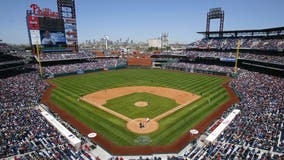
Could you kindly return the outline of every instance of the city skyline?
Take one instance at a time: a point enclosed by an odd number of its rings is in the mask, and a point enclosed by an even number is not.
[[[120,39],[125,40],[129,38],[135,42],[145,42],[149,39],[159,37],[164,32],[169,32],[169,43],[182,43],[187,44],[193,42],[203,37],[195,32],[205,31],[206,21],[206,15],[210,8],[221,7],[225,12],[225,17],[224,30],[234,30],[257,29],[270,28],[284,26],[284,14],[281,13],[281,10],[284,5],[284,1],[280,0],[252,0],[248,1],[242,0],[237,1],[229,0],[194,0],[190,1],[184,0],[175,1],[171,0],[157,0],[153,1],[147,0],[112,0],[98,1],[86,0],[82,1],[76,0],[76,8],[78,36],[79,44],[88,40],[99,40],[105,35],[109,35],[111,41],[115,41]],[[29,44],[28,33],[26,23],[26,10],[30,10],[30,4],[34,3],[38,4],[41,8],[49,8],[53,11],[57,11],[57,5],[56,0],[45,1],[41,0],[29,0],[23,1],[9,0],[3,0],[0,11],[0,17],[2,20],[0,27],[0,39],[11,44]],[[219,21],[213,20],[211,24],[211,30],[218,30]]]

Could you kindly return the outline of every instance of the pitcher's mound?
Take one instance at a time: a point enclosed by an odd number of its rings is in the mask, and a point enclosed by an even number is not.
[[[148,102],[142,101],[138,101],[137,103],[136,101],[134,105],[138,107],[144,107],[148,106]]]
[[[159,127],[159,126],[158,122],[155,121],[150,119],[147,123],[146,120],[146,118],[137,118],[132,120],[127,123],[127,128],[131,131],[135,133],[142,134],[146,134],[156,131]]]

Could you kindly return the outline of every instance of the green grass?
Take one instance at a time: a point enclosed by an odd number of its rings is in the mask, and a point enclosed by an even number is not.
[[[126,116],[132,119],[139,118],[147,118],[145,117],[153,118],[175,107],[179,105],[174,100],[164,97],[163,97],[148,93],[133,93],[131,94],[112,99],[107,101],[107,102],[104,106],[110,109]],[[146,107],[138,107],[134,105],[134,103],[139,101],[144,101],[148,102],[148,106]]]
[[[77,119],[118,145],[127,145],[131,146],[140,144],[135,143],[135,139],[140,136],[127,130],[125,121],[118,118],[91,105],[82,101],[77,101],[78,97],[94,92],[110,88],[132,86],[155,86],[172,88],[187,91],[199,95],[203,94],[201,98],[169,116],[164,118],[159,121],[159,129],[155,132],[148,134],[152,141],[148,145],[165,145],[171,143],[185,133],[229,99],[227,91],[221,85],[227,78],[180,72],[176,72],[164,70],[128,69],[130,70],[119,70],[103,72],[99,72],[92,74],[87,74],[65,77],[57,78],[51,80],[59,87],[52,91],[51,101],[72,115]],[[149,111],[149,114],[153,114],[157,111]],[[131,114],[127,116],[139,116]]]

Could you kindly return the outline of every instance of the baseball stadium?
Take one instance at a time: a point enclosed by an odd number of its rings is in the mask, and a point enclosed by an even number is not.
[[[78,42],[75,0],[57,0],[58,11],[54,12],[47,8],[41,8],[36,4],[30,4],[30,10],[26,10],[26,20],[31,51],[18,50],[3,41],[0,42],[0,118],[1,122],[0,137],[0,159],[28,160],[32,159],[101,160],[167,160],[250,159],[263,160],[267,159],[278,160],[284,159],[284,27],[236,30],[223,30],[225,11],[221,8],[209,8],[206,19],[206,31],[198,32],[203,38],[188,44],[181,50],[168,50],[167,34],[163,33],[160,39],[161,47],[151,51],[114,49],[108,49],[108,35],[103,38],[104,50],[80,47]],[[219,20],[219,31],[210,31],[210,20]]]

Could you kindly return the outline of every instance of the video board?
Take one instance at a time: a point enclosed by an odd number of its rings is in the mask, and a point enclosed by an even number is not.
[[[64,21],[60,19],[51,18],[47,17],[41,17],[37,18],[39,19],[39,26],[40,30],[58,31],[64,31]]]
[[[65,46],[66,42],[65,33],[63,32],[52,31],[46,30],[41,30],[40,33],[41,41],[41,45],[45,46],[43,47],[61,46]]]
[[[64,21],[59,19],[52,18],[46,17],[39,17],[39,27],[41,40],[41,44],[44,50],[47,47],[66,47],[66,42],[64,25]]]
[[[61,1],[64,6],[68,6],[73,7],[73,0],[61,0]]]

